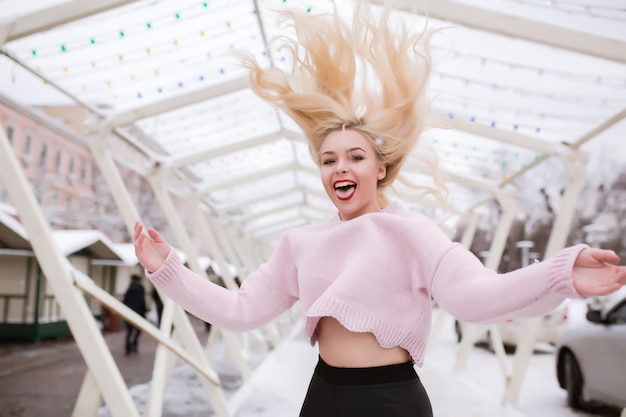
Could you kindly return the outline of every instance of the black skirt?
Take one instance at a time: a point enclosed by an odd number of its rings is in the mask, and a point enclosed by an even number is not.
[[[427,394],[411,362],[377,367],[361,368],[339,368],[328,365],[320,357],[310,384],[299,417],[432,417],[432,407]]]

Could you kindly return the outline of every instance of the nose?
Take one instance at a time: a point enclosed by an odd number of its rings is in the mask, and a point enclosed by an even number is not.
[[[339,160],[337,163],[336,168],[336,172],[342,174],[347,172],[348,170],[346,161],[342,160]]]

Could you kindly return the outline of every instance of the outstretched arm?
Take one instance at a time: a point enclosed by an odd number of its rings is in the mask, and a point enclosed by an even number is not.
[[[184,267],[175,252],[161,235],[153,229],[148,229],[148,234],[144,233],[143,225],[136,223],[134,232],[136,257],[147,271],[147,276],[152,282],[156,286],[175,302],[189,312],[205,321],[232,331],[244,331],[259,327],[290,307],[297,301],[297,272],[291,256],[290,247],[286,238],[282,239],[271,258],[256,271],[249,275],[238,290],[231,291],[216,284]]]
[[[600,296],[607,295],[616,291],[626,284],[626,266],[618,266],[619,258],[613,251],[594,248],[587,248],[580,252],[574,264],[572,273],[574,286],[583,297]]]
[[[566,298],[586,297],[607,295],[619,289],[626,281],[626,267],[614,265],[620,260],[612,251],[590,248],[585,245],[576,245],[562,250],[550,259],[500,275],[484,268],[481,262],[459,246],[454,247],[446,256],[444,262],[439,263],[432,289],[435,299],[451,314],[464,321],[484,323],[490,323],[515,318],[525,318],[543,315],[555,308]]]

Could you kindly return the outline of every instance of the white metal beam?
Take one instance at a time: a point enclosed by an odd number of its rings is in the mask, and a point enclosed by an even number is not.
[[[551,142],[518,133],[495,128],[466,120],[457,119],[449,120],[448,115],[440,112],[433,112],[430,116],[432,121],[435,126],[441,126],[454,129],[500,142],[532,150],[536,152],[551,155],[561,154],[564,145],[555,142]]]
[[[580,138],[572,145],[574,148],[578,148],[601,133],[607,130],[618,123],[625,119],[626,119],[626,109],[622,109],[622,110],[584,135]]]
[[[105,129],[100,131],[95,118],[90,123],[85,124],[85,129],[86,141],[89,147],[100,172],[105,180],[113,197],[130,236],[134,228],[134,224],[140,217],[133,201],[132,197],[125,187],[123,188],[115,186],[117,184],[124,184],[124,181],[116,166],[116,163],[107,147],[107,138],[111,131]]]
[[[258,203],[262,201],[268,200],[279,197],[298,191],[304,193],[305,191],[304,187],[300,186],[295,186],[286,189],[282,189],[274,193],[266,194],[248,200],[240,201],[230,205],[224,206],[220,206],[214,208],[221,214],[243,207],[249,206]]]
[[[308,216],[304,216],[299,213],[294,214],[264,225],[259,225],[250,229],[245,231],[247,233],[255,236],[263,234],[263,230],[271,229],[277,226],[285,224],[292,221],[309,218]]]
[[[569,181],[562,198],[561,207],[556,216],[544,255],[544,259],[550,258],[566,245],[567,238],[576,210],[578,198],[585,182],[588,154],[579,150],[562,159],[568,171]],[[513,372],[504,396],[504,402],[513,404],[517,402],[518,397],[525,374],[528,368],[528,363],[534,350],[536,335],[541,323],[541,318],[532,318],[525,323],[523,338],[521,337],[516,350]]]
[[[310,209],[311,213],[306,215],[311,218],[315,217],[312,215],[318,215],[320,219],[327,219],[329,212],[332,214],[338,213],[335,207],[331,205],[325,207],[307,202],[303,207],[303,214],[306,209]],[[317,194],[321,195],[322,193],[317,192],[313,190],[312,194]],[[325,195],[324,193],[324,197],[328,197]]]
[[[306,191],[305,192],[305,200],[307,195],[314,195],[321,198],[328,199],[328,195],[323,191],[318,190],[314,189],[306,188],[305,186]]]
[[[483,178],[463,176],[453,172],[442,170],[443,174],[448,177],[451,182],[457,183],[471,188],[488,192],[492,194],[499,192],[502,187],[498,183]],[[413,167],[402,168],[409,173],[416,173],[428,175],[432,175],[428,172],[420,169],[413,169]]]
[[[485,267],[497,271],[510,231],[516,213],[518,202],[518,196],[517,191],[508,187],[500,192],[496,196],[499,203],[502,208],[502,212],[494,236],[490,245],[488,258],[485,262]],[[464,370],[467,364],[469,353],[473,348],[477,336],[486,330],[487,326],[468,323],[464,328],[463,337],[457,355],[454,372],[460,372]],[[502,349],[498,353],[503,372],[507,372],[503,358],[504,353],[498,331],[497,326],[488,326],[493,337],[494,333],[499,342],[498,349]]]
[[[148,175],[148,181],[152,188],[154,195],[163,211],[168,222],[177,241],[187,256],[187,261],[192,271],[208,280],[209,278],[206,271],[200,264],[198,255],[194,245],[177,210],[167,189],[165,180],[169,171],[165,170],[156,170]],[[252,372],[250,365],[243,356],[239,343],[234,333],[220,329],[227,343],[228,349],[236,363],[243,379],[248,379]]]
[[[276,241],[279,238],[285,233],[285,231],[290,229],[304,226],[309,225],[313,223],[316,223],[320,220],[312,218],[308,216],[299,216],[289,219],[285,219],[279,223],[280,227],[276,227],[276,225],[257,231],[254,235],[255,238],[270,242]]]
[[[198,187],[198,191],[200,194],[204,194],[241,185],[250,182],[276,175],[283,174],[289,171],[299,169],[300,165],[296,163],[289,163],[287,164],[252,173],[251,174],[236,178],[230,181],[212,185],[206,185]]]
[[[326,198],[327,196],[325,193],[302,186],[297,185],[287,189],[281,190],[271,194],[265,194],[249,200],[240,201],[235,204],[233,204],[226,206],[216,207],[215,210],[222,215],[232,210],[235,210],[241,207],[245,207],[265,201],[284,196],[296,192],[302,192],[305,202],[307,199],[307,195],[309,194],[317,196],[321,198]],[[303,203],[301,207],[308,207],[313,210],[324,211],[326,210],[309,203]],[[234,218],[235,223],[240,221],[238,219]]]
[[[248,148],[263,145],[275,141],[284,137],[281,131],[254,137],[240,142],[228,143],[227,145],[202,151],[195,151],[183,154],[174,155],[169,159],[164,162],[168,168],[175,168],[183,166],[186,166],[204,161],[213,158],[243,150]]]
[[[295,131],[291,129],[287,128],[283,128],[283,134],[290,139],[297,141],[304,142],[306,142],[306,139],[302,133],[298,131]]]
[[[248,77],[241,77],[235,79],[223,82],[195,90],[189,91],[142,106],[130,108],[113,114],[106,119],[104,124],[113,128],[124,126],[145,118],[154,116],[169,111],[181,108],[211,99],[236,91],[244,89],[248,87]]]
[[[243,230],[245,233],[246,225],[260,218],[273,215],[278,212],[292,209],[301,207],[305,205],[303,202],[297,202],[288,204],[272,208],[254,213],[243,218],[237,219],[237,223],[243,226]]]
[[[509,14],[449,0],[429,1],[426,12],[429,17],[480,30],[537,43],[617,62],[626,63],[626,42],[589,33],[554,25]],[[415,2],[411,0],[399,0],[394,3],[399,8],[411,12],[416,12]],[[383,3],[383,0],[374,0],[378,3]]]
[[[132,0],[102,0],[96,1],[74,0],[69,0],[52,6],[43,8],[36,11],[9,19],[0,23],[0,34],[4,34],[4,38],[0,38],[0,45],[18,39],[40,32],[46,31],[58,26],[118,7],[135,2]]]

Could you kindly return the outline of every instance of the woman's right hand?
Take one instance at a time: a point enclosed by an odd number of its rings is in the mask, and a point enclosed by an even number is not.
[[[146,233],[144,233],[144,226],[140,221],[136,221],[134,229],[134,243],[135,253],[141,265],[149,272],[154,272],[161,266],[167,257],[171,249],[167,241],[153,228],[148,228]]]

